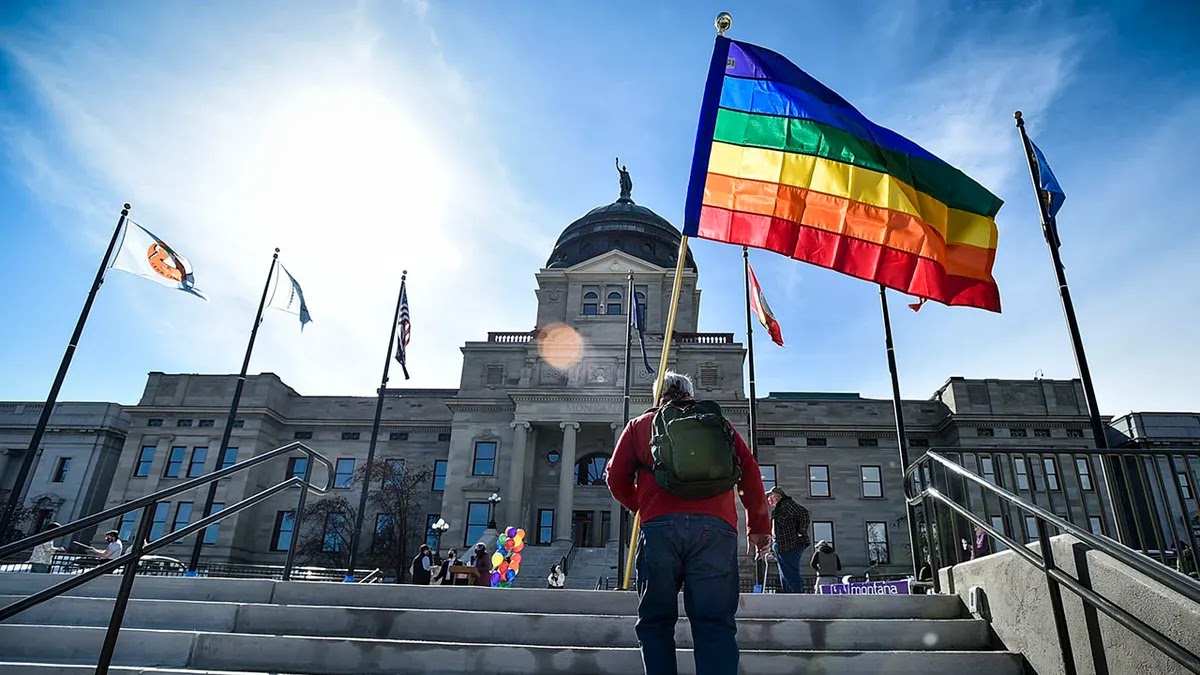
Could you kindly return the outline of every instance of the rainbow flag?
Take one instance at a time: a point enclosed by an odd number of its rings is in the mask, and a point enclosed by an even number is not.
[[[1003,202],[975,181],[903,136],[872,123],[849,103],[776,52],[718,36],[703,100],[684,220],[684,235],[765,249],[946,305],[964,305],[1000,312],[999,290],[991,274],[998,239],[995,217]]]

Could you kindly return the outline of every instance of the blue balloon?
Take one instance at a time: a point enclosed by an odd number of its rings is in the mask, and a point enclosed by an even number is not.
[[[506,571],[505,580],[511,582],[515,579],[516,574],[515,570],[510,569]]]

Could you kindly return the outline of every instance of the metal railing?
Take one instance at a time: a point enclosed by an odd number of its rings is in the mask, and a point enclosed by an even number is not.
[[[1057,637],[1066,675],[1074,675],[1076,670],[1060,589],[1065,588],[1080,598],[1085,605],[1103,613],[1194,673],[1200,673],[1200,657],[1152,627],[1129,611],[1094,591],[1086,584],[1062,571],[1055,563],[1050,539],[1051,528],[1074,537],[1089,547],[1102,552],[1193,602],[1200,604],[1200,583],[1153,561],[1144,554],[1078,526],[966,469],[938,452],[930,451],[907,468],[905,478],[906,498],[922,517],[920,533],[934,570],[959,562],[959,554],[945,555],[947,549],[957,551],[959,547],[959,519],[964,520],[987,533],[993,542],[1002,542],[1019,557],[1043,572],[1046,579]],[[988,503],[994,500],[1002,508],[1016,511],[1026,518],[1025,523],[1034,530],[1040,556],[1026,546],[1027,542],[1016,542],[993,524],[988,516]],[[959,502],[980,504],[985,516]],[[949,548],[944,544],[948,528],[954,533]],[[935,588],[940,591],[940,580],[934,575]],[[949,528],[945,522],[944,515],[949,515]],[[974,499],[976,491],[981,499]]]
[[[129,550],[119,557],[102,562],[89,570],[0,608],[0,622],[117,569],[123,568],[122,580],[113,604],[113,609],[96,670],[96,675],[104,675],[108,672],[136,574],[142,558],[181,539],[201,532],[221,520],[256,505],[277,494],[294,487],[300,487],[297,511],[297,528],[304,501],[310,490],[324,495],[332,486],[334,467],[329,460],[302,443],[293,442],[204,476],[193,479],[98,513],[0,547],[0,559],[80,530],[95,526],[131,512],[141,510],[138,526]],[[327,467],[325,487],[316,487],[304,479],[293,476],[250,497],[166,535],[152,542],[148,542],[156,505],[164,499],[200,488],[267,461],[295,451],[304,452],[309,458],[304,478],[310,477],[312,461],[318,461]],[[282,577],[288,580],[293,564],[297,537],[293,535]]]

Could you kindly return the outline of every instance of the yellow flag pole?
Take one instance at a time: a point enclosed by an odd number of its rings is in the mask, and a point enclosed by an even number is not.
[[[681,291],[682,279],[688,251],[688,239],[687,235],[682,235],[680,243],[671,299],[663,340],[663,344],[655,386],[652,395],[656,395],[662,390],[665,374],[668,367],[669,355],[677,313],[679,297]],[[630,545],[621,586],[624,591],[629,589],[635,559],[640,522],[640,510],[633,520],[629,541]]]

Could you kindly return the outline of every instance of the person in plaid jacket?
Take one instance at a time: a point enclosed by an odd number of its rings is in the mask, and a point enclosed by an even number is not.
[[[810,542],[809,537],[810,515],[808,510],[793,499],[780,487],[774,486],[767,494],[767,500],[772,509],[771,513],[773,542],[772,550],[778,566],[784,593],[802,593],[804,589],[801,573],[803,554]]]

